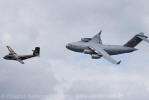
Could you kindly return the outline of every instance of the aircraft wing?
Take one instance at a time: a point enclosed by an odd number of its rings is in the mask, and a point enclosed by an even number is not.
[[[106,51],[99,47],[101,46],[97,44],[91,44],[89,47],[89,48],[99,55],[101,56],[102,54],[103,58],[104,58],[114,64],[120,64],[122,62],[120,61],[118,62],[109,55]]]
[[[28,59],[34,57],[33,55],[21,55],[23,56],[19,56],[19,59],[23,60]]]
[[[94,42],[97,43],[102,44],[101,36],[102,30],[98,33],[98,34],[93,37],[90,42]]]
[[[16,60],[22,64],[26,64],[22,61],[24,60],[18,59]]]
[[[7,46],[7,47],[11,54],[16,54],[13,49],[9,46]]]

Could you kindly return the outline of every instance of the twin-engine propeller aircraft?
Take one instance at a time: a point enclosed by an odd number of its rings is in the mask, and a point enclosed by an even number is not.
[[[117,61],[113,59],[110,55],[116,55],[125,53],[129,53],[138,50],[135,47],[143,40],[149,43],[148,37],[144,35],[144,33],[142,32],[134,36],[132,39],[122,46],[118,45],[106,45],[102,44],[102,41],[100,36],[102,31],[99,32],[99,33],[92,38],[82,38],[81,41],[70,43],[69,42],[66,46],[67,49],[77,52],[80,52],[86,54],[90,54],[93,60],[94,59],[98,59],[102,57],[106,59],[112,63],[115,64],[120,64],[121,62],[122,61]]]
[[[24,64],[23,60],[29,59],[30,58],[35,57],[40,55],[40,48],[38,47],[35,48],[35,50],[33,50],[33,54],[29,55],[19,55],[15,53],[13,49],[9,46],[7,46],[7,47],[10,52],[9,54],[4,57],[3,58],[7,60],[15,60],[21,63],[22,64]]]

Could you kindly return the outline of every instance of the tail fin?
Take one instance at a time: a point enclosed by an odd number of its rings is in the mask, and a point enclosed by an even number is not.
[[[128,47],[132,47],[133,48],[137,46],[143,39],[143,38],[147,38],[149,37],[145,36],[143,32],[140,33],[134,36],[131,40],[127,42],[124,46]]]
[[[35,56],[39,56],[40,54],[40,47],[36,47],[34,51],[33,49],[33,55]]]

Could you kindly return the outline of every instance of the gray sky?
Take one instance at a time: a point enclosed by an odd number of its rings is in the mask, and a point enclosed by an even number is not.
[[[145,0],[107,0],[0,0],[0,58],[1,56],[0,65],[0,96],[1,100],[73,100],[141,100],[139,99],[148,100],[149,97],[148,60],[149,53],[148,52],[149,47],[147,43],[143,42],[136,48],[141,49],[133,53],[124,55],[114,56],[116,60],[122,59],[122,64],[117,66],[111,64],[104,59],[92,60],[89,55],[85,55],[73,52],[66,49],[65,46],[67,43],[80,40],[83,37],[91,37],[97,33],[98,33],[101,28],[103,30],[102,39],[105,44],[118,44],[123,45],[135,35],[140,32],[144,32],[149,37],[148,29],[149,25],[149,15],[148,6],[149,2]],[[32,53],[31,51],[36,46],[41,46],[41,54],[40,58],[34,58],[25,61],[26,65],[22,65],[14,61],[6,61],[1,58],[6,54],[8,54],[8,50],[6,49],[5,45],[9,45],[19,54],[25,54]]]

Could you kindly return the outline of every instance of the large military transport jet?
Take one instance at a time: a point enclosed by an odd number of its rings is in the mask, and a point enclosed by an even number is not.
[[[138,50],[135,47],[143,40],[149,43],[148,37],[144,35],[144,33],[142,32],[136,35],[129,41],[125,44],[121,46],[122,45],[105,45],[103,44],[100,36],[102,31],[99,32],[99,33],[92,38],[82,38],[81,41],[70,43],[69,42],[66,46],[67,49],[77,52],[80,52],[86,54],[90,54],[93,60],[94,59],[98,59],[102,57],[106,59],[112,63],[115,64],[120,64],[121,62],[122,61],[117,61],[113,59],[110,55],[116,55],[125,53],[129,53]]]
[[[15,60],[21,63],[22,64],[24,64],[23,60],[29,59],[30,58],[35,57],[40,55],[40,48],[38,47],[34,48],[36,49],[31,51],[33,51],[33,54],[29,55],[19,55],[15,53],[13,49],[9,46],[7,46],[7,47],[10,52],[9,54],[4,57],[3,58],[7,60]]]

